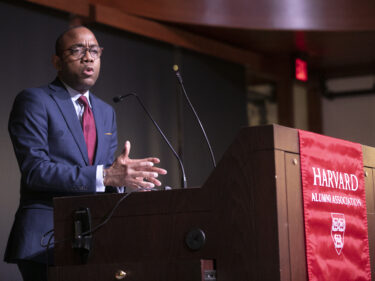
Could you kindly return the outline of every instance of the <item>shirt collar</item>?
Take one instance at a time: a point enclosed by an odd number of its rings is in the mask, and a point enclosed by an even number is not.
[[[67,90],[70,95],[73,102],[76,103],[80,96],[83,95],[87,98],[89,106],[92,107],[91,104],[89,96],[89,91],[87,91],[83,94],[82,94],[76,90],[72,88],[63,81],[61,79],[61,81]]]

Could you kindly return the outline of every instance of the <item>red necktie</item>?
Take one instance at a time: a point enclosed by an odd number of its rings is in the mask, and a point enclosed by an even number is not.
[[[96,145],[96,130],[94,117],[91,109],[89,105],[86,97],[82,95],[78,100],[80,104],[84,106],[84,111],[82,117],[82,127],[85,140],[87,147],[89,163],[92,165],[95,153]]]

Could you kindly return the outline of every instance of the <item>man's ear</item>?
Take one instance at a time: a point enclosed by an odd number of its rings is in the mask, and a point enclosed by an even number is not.
[[[59,56],[55,55],[53,55],[52,58],[52,63],[56,70],[59,71],[61,70],[61,58]]]

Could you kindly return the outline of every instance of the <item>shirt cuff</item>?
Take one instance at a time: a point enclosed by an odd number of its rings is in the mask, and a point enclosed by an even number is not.
[[[103,181],[104,181],[103,176],[103,165],[97,165],[96,174],[96,192],[105,192],[105,187]]]

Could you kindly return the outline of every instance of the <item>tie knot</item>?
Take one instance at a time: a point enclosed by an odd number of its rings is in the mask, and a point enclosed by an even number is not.
[[[83,95],[81,95],[78,100],[80,104],[81,103],[83,106],[87,107],[88,106],[88,102],[87,98]]]

